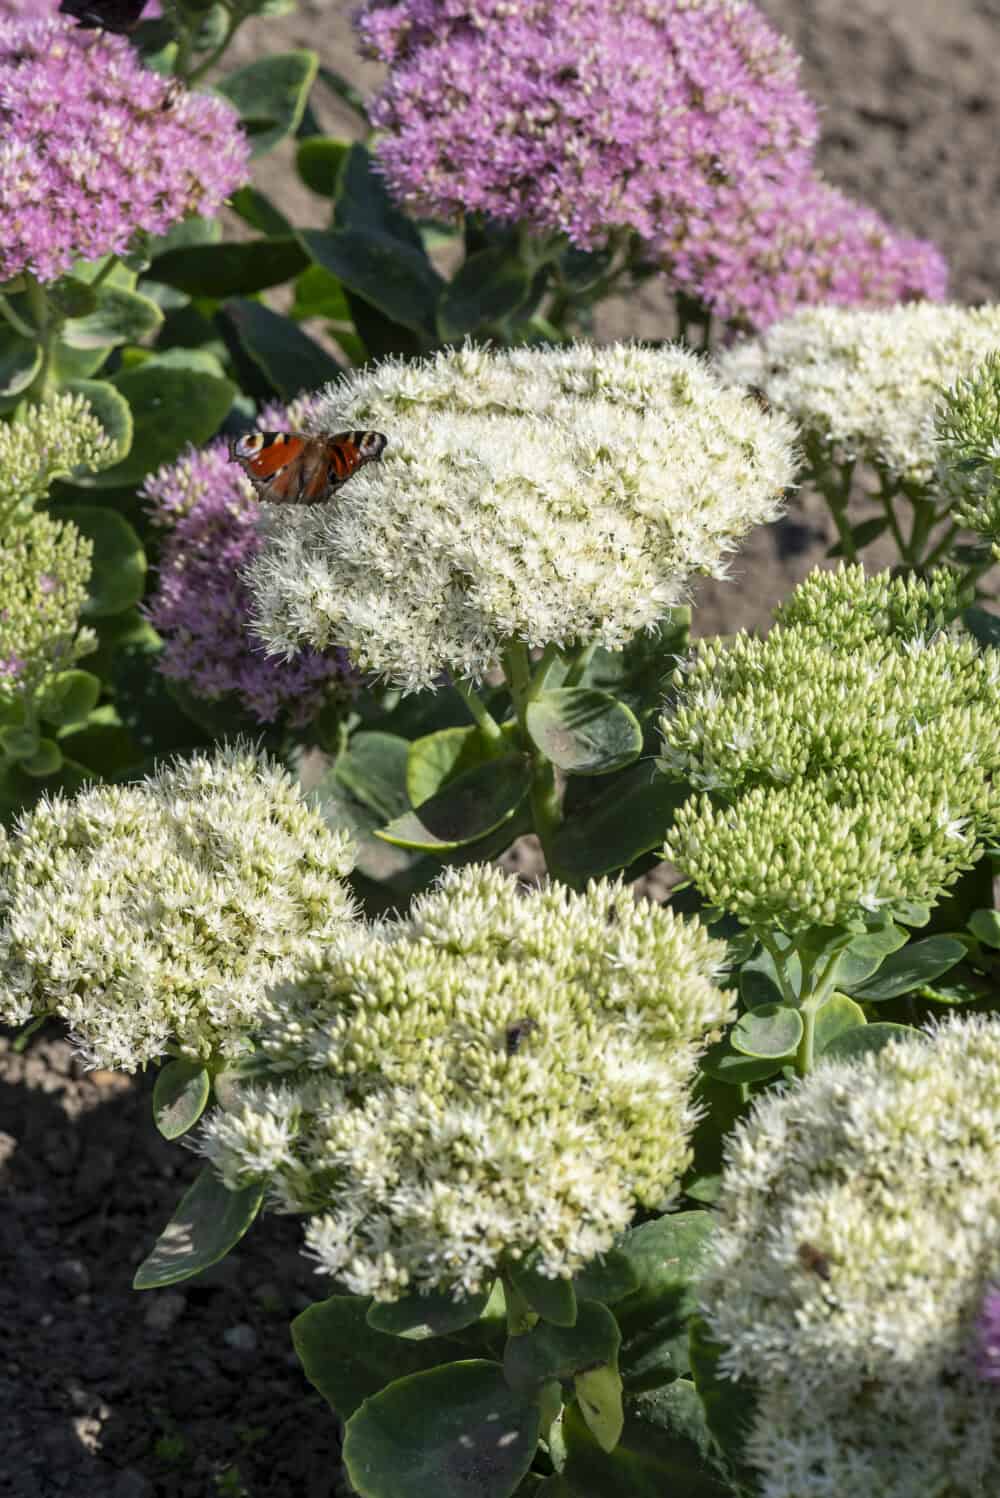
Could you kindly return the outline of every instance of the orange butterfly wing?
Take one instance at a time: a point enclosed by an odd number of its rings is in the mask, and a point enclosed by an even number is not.
[[[300,436],[284,433],[251,433],[230,443],[230,460],[240,463],[261,499],[268,502],[314,504],[327,499],[362,466],[378,457],[386,444],[381,433],[346,432],[325,436]]]

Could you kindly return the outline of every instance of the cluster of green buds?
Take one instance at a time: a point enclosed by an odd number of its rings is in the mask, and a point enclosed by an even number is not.
[[[969,378],[960,380],[945,393],[938,410],[937,429],[939,480],[943,490],[951,496],[954,517],[961,525],[985,538],[991,545],[991,559],[1000,559],[1000,353],[991,353]]]
[[[44,777],[60,767],[62,756],[55,736],[61,726],[87,718],[101,691],[98,679],[75,664],[97,644],[92,630],[79,624],[91,573],[92,546],[72,522],[33,508],[45,497],[54,478],[77,468],[97,468],[107,461],[112,446],[98,421],[80,395],[62,394],[43,404],[24,407],[9,424],[0,426],[0,638],[0,771],[12,768]]]

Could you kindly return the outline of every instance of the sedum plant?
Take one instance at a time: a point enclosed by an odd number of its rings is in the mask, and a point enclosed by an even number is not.
[[[343,880],[351,866],[350,842],[307,807],[285,771],[245,750],[236,748],[178,763],[137,784],[94,786],[69,799],[57,795],[23,817],[0,843],[0,1008],[4,1023],[22,1024],[54,1014],[63,1018],[90,1064],[132,1071],[171,1054],[215,1070],[245,1049],[263,989],[316,955],[336,927],[353,919],[353,904]]]
[[[1000,1083],[1000,1021],[991,1013],[948,1021],[928,1034],[912,1033],[859,1060],[827,1062],[799,1086],[758,1100],[727,1143],[717,1228],[700,1288],[703,1314],[716,1349],[723,1390],[751,1389],[745,1450],[761,1498],[826,1498],[832,1494],[863,1493],[873,1498],[908,1498],[920,1491],[974,1498],[1000,1483],[996,1429],[1000,1396],[984,1345],[980,1307],[999,1271],[1000,1176],[994,1144]]]
[[[920,569],[950,555],[959,531],[970,522],[948,486],[940,483],[939,408],[944,392],[958,381],[966,381],[1000,341],[1000,308],[913,303],[877,310],[820,306],[803,310],[719,355],[718,368],[723,380],[758,391],[771,408],[786,414],[800,427],[806,461],[802,478],[816,487],[827,502],[838,531],[837,553],[854,562],[860,549],[884,533],[893,537],[902,563]],[[876,515],[853,524],[847,511],[858,471],[877,477]]]
[[[675,674],[675,696],[662,720],[661,770],[695,788],[675,816],[665,850],[709,904],[738,918],[769,959],[775,1001],[747,1014],[743,1037],[774,1027],[770,1054],[793,1059],[802,1073],[813,1067],[818,1023],[839,982],[861,954],[886,956],[906,938],[893,923],[926,924],[932,907],[981,856],[1000,827],[997,788],[1000,655],[948,626],[962,608],[961,584],[949,571],[925,580],[865,576],[860,566],[813,573],[777,612],[775,627],[763,641],[741,633],[730,642],[702,641]]]
[[[392,433],[383,461],[356,474],[333,506],[273,507],[265,514],[263,546],[248,568],[254,630],[276,655],[343,645],[358,666],[410,692],[450,683],[465,709],[445,739],[438,732],[402,745],[367,742],[368,758],[381,757],[382,804],[401,812],[377,828],[381,840],[418,853],[490,857],[530,827],[540,835],[551,870],[576,883],[595,870],[558,845],[567,810],[554,771],[589,777],[610,774],[637,761],[643,749],[643,727],[630,706],[599,684],[616,685],[612,655],[631,643],[666,662],[686,586],[697,573],[723,575],[730,554],[753,524],[775,517],[795,465],[790,426],[720,386],[705,364],[682,349],[574,346],[560,349],[450,350],[417,365],[390,363],[344,379],[311,405],[306,428],[325,431],[334,422]],[[492,711],[481,683],[502,670],[507,699]],[[355,788],[371,765],[342,766]]]
[[[935,431],[937,448],[938,482],[950,500],[954,523],[979,535],[989,548],[980,570],[984,570],[997,559],[1000,546],[1000,353],[993,351],[968,375],[959,379],[943,395],[938,407]]]

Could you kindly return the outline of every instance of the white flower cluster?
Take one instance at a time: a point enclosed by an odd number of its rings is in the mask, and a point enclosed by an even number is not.
[[[985,1290],[1000,1272],[1000,1019],[979,1015],[951,1021],[928,1036],[905,1037],[860,1062],[823,1062],[800,1086],[760,1099],[727,1144],[713,1255],[701,1294],[713,1335],[722,1345],[722,1370],[755,1386],[758,1399],[748,1444],[749,1459],[762,1473],[762,1498],[912,1498],[918,1494],[974,1498],[1000,1492],[1000,1386],[977,1378],[975,1327]]]
[[[980,650],[971,636],[944,632],[941,626],[958,611],[959,585],[950,573],[923,579],[866,578],[861,566],[812,574],[793,594],[766,640],[740,632],[732,641],[704,640],[675,675],[676,699],[662,721],[661,770],[702,790],[680,807],[665,850],[710,901],[755,927],[777,924],[786,931],[859,919],[896,899],[936,902],[1000,827],[1000,735],[1000,651]]]
[[[351,847],[345,835],[330,830],[281,769],[240,749],[173,765],[138,785],[94,785],[71,799],[46,800],[20,820],[10,837],[0,833],[0,1019],[14,1025],[49,1011],[65,1018],[85,1056],[94,1064],[132,1071],[172,1049],[194,1058],[229,1056],[241,1051],[267,988],[307,962],[355,914],[343,878],[351,869]]]
[[[689,1159],[689,1137],[698,1113],[689,1094],[699,1047],[731,1017],[731,998],[714,985],[725,950],[696,923],[687,924],[665,909],[638,903],[622,884],[595,883],[582,895],[555,885],[527,897],[495,867],[447,870],[435,890],[415,901],[405,920],[340,932],[326,945],[315,973],[275,989],[260,1036],[264,1078],[205,1124],[201,1146],[231,1187],[266,1174],[278,1209],[312,1214],[306,1242],[322,1267],[355,1293],[393,1300],[412,1290],[476,1291],[489,1285],[505,1257],[538,1253],[541,1273],[567,1277],[609,1247],[640,1204],[656,1209],[667,1203]]]
[[[331,504],[271,512],[261,553],[249,569],[255,628],[273,652],[292,654],[304,646],[344,645],[358,664],[409,688],[428,686],[445,670],[462,677],[481,677],[513,638],[534,646],[596,641],[615,649],[665,615],[694,573],[722,574],[727,556],[753,524],[774,518],[794,470],[791,424],[734,390],[725,390],[706,364],[682,349],[576,346],[569,348],[502,350],[450,349],[416,365],[393,362],[349,376],[310,403],[303,422],[314,431],[373,427],[389,437],[383,461],[359,472]]]
[[[857,458],[885,471],[893,482],[926,484],[934,477],[937,458],[935,428],[938,404],[943,389],[969,374],[1000,342],[1000,304],[975,308],[922,302],[875,311],[824,306],[809,308],[771,326],[763,334],[722,353],[717,364],[724,380],[759,391],[773,409],[787,414],[836,461]]]

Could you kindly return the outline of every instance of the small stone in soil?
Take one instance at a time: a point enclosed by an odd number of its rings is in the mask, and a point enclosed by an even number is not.
[[[165,1334],[169,1332],[183,1314],[187,1305],[186,1297],[182,1292],[156,1292],[144,1316],[145,1326],[154,1333]]]
[[[227,1346],[236,1351],[247,1353],[253,1353],[257,1347],[257,1334],[249,1324],[239,1323],[223,1331],[223,1340]]]
[[[71,1258],[62,1261],[56,1265],[53,1271],[53,1277],[60,1286],[71,1293],[77,1295],[84,1293],[90,1288],[91,1280],[89,1271],[81,1259]]]

